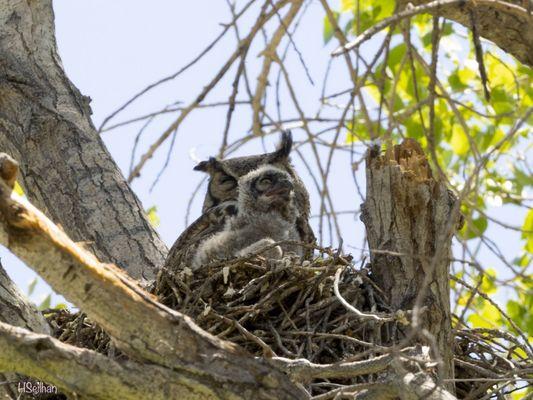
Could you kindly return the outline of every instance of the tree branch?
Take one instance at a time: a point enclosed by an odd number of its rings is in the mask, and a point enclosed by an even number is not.
[[[306,359],[296,359],[294,360],[281,357],[276,357],[271,359],[271,363],[275,365],[284,371],[295,381],[306,382],[318,378],[328,379],[335,378],[347,378],[376,373],[384,370],[390,365],[394,356],[390,354],[379,356],[367,360],[355,361],[346,361],[329,364],[315,364]]]
[[[184,374],[151,364],[143,364],[133,361],[115,361],[93,351],[79,348],[61,342],[46,335],[33,333],[24,329],[11,326],[0,322],[0,370],[9,370],[16,371],[54,385],[73,398],[80,396],[93,399],[184,399],[218,399],[216,390],[206,390]]]
[[[120,349],[137,359],[143,359],[187,374],[207,391],[219,387],[221,382],[227,383],[218,389],[222,398],[233,396],[240,398],[267,398],[267,392],[279,399],[290,398],[305,398],[304,393],[298,389],[282,374],[261,360],[255,360],[236,345],[218,339],[203,331],[193,323],[191,319],[157,303],[153,297],[144,291],[122,271],[113,265],[99,262],[96,257],[76,244],[35,207],[14,193],[4,181],[0,179],[0,244],[7,247],[43,277],[53,288],[82,309],[112,337]]]
[[[484,0],[436,0],[432,1],[424,0],[397,0],[400,12],[379,22],[361,34],[356,39],[334,51],[332,55],[339,55],[346,51],[358,48],[361,44],[383,29],[402,19],[423,13],[432,13],[455,21],[471,29],[470,12],[476,12],[480,35],[492,41],[505,51],[511,54],[524,64],[533,66],[533,18],[526,9],[522,7],[520,1]]]

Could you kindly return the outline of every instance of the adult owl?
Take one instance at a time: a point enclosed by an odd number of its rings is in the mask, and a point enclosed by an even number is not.
[[[184,262],[188,262],[193,258],[199,244],[209,237],[223,230],[229,217],[236,215],[237,211],[238,189],[238,179],[252,171],[266,165],[274,166],[286,172],[291,176],[294,187],[294,200],[299,213],[295,223],[296,228],[302,241],[306,243],[313,243],[315,239],[313,232],[308,222],[310,210],[309,197],[307,190],[291,164],[289,157],[293,144],[291,132],[283,132],[281,141],[276,151],[269,153],[251,156],[240,157],[222,160],[214,158],[199,163],[193,170],[204,172],[209,175],[208,189],[203,204],[203,214],[186,229],[178,238],[170,250],[164,268],[170,271],[177,271],[185,268]]]
[[[295,222],[300,215],[295,201],[294,180],[288,172],[277,167],[267,164],[245,175],[238,180],[238,191],[237,212],[227,220],[224,229],[206,239],[199,245],[191,263],[192,269],[195,270],[214,261],[227,259],[266,251],[269,258],[279,258],[287,252],[303,255],[301,248],[293,243],[282,243],[288,241],[302,241]],[[277,246],[271,246],[277,242],[282,242]]]

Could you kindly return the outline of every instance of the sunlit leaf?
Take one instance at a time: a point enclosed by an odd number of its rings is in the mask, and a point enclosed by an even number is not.
[[[323,36],[324,44],[327,44],[332,38],[334,34],[334,28],[330,21],[329,17],[327,15],[324,17],[323,28]],[[339,17],[339,13],[337,12],[333,12],[334,15],[337,22],[338,22]]]
[[[482,306],[477,313],[472,314],[468,318],[469,323],[474,327],[479,328],[496,328],[500,326],[501,320],[501,315],[496,307],[485,300],[482,301]]]
[[[493,294],[497,291],[497,287],[495,283],[496,271],[492,268],[488,268],[485,272],[482,283],[481,288],[480,288],[483,293],[488,294]]]
[[[160,223],[160,219],[157,213],[157,208],[155,205],[146,210],[146,211],[149,221],[154,228],[156,228],[158,227]]]
[[[28,296],[31,296],[33,294],[38,281],[37,277],[36,279],[35,277],[30,283],[28,287],[28,291],[27,292]]]
[[[40,304],[39,303],[38,309],[42,311],[43,310],[50,308],[51,302],[51,294],[48,294]]]
[[[467,135],[464,131],[458,124],[453,126],[452,130],[451,145],[454,153],[460,156],[463,156],[467,154],[470,148]]]
[[[354,11],[356,7],[356,0],[341,0],[341,12],[343,12]]]
[[[526,240],[526,244],[525,248],[529,253],[533,253],[533,209],[530,209],[527,214],[522,227],[522,238]]]
[[[14,188],[14,192],[20,196],[24,196],[24,191],[23,189],[18,182],[19,181],[15,181]]]

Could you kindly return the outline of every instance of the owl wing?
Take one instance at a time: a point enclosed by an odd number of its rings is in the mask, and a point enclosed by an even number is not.
[[[191,262],[198,247],[201,243],[213,235],[223,230],[227,219],[237,213],[236,201],[228,201],[209,209],[205,212],[187,228],[177,239],[170,250],[166,260],[164,268],[170,271],[175,272],[182,270],[187,264]]]

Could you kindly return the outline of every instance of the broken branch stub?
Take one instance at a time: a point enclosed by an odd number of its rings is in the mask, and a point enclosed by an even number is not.
[[[401,144],[388,149],[382,154],[370,150],[366,160],[367,196],[362,208],[361,218],[365,225],[369,244],[372,278],[389,297],[389,303],[393,310],[413,310],[413,319],[409,329],[392,329],[391,342],[399,342],[407,338],[408,342],[424,342],[431,346],[435,357],[440,363],[440,378],[453,378],[453,365],[451,319],[449,294],[450,290],[448,276],[452,237],[461,220],[457,199],[444,184],[433,177],[429,163],[420,146],[415,140],[407,139]]]

